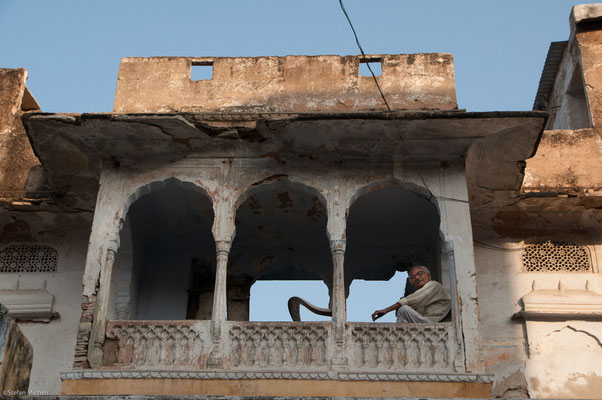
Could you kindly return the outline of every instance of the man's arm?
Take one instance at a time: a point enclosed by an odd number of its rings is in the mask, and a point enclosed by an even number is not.
[[[400,306],[403,305],[407,305],[416,310],[420,306],[425,304],[433,295],[435,288],[435,284],[431,283],[435,281],[430,281],[415,292],[411,294],[406,297],[401,298],[399,301]]]
[[[372,315],[372,320],[374,321],[385,315],[391,311],[397,310],[401,307],[401,303],[397,302],[392,305],[384,309],[378,310],[375,311]]]

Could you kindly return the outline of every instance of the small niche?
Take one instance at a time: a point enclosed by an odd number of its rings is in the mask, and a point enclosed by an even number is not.
[[[361,59],[359,66],[359,75],[369,77],[373,76],[369,69],[371,69],[375,76],[382,76],[382,59]]]
[[[193,81],[208,80],[212,80],[213,74],[213,62],[193,62],[191,67],[190,78]]]

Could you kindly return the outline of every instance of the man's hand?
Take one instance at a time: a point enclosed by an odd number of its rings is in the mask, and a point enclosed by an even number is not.
[[[372,320],[375,321],[386,314],[387,314],[388,311],[384,309],[382,310],[376,310],[372,315]]]

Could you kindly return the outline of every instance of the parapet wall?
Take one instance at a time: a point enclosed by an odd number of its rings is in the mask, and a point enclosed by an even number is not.
[[[233,58],[211,57],[201,58],[183,57],[124,58],[121,62],[113,112],[135,113],[150,112],[320,112],[387,111],[372,76],[359,76],[360,57],[356,56],[302,56]],[[429,54],[389,55],[374,55],[368,56],[371,61],[382,64],[382,73],[377,79],[392,110],[450,110],[457,109],[453,63],[451,54],[434,53]],[[211,70],[211,79],[191,80],[191,68],[202,66]]]

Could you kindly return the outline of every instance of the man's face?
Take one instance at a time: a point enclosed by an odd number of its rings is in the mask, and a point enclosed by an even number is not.
[[[410,281],[414,287],[418,289],[422,288],[425,284],[431,280],[431,277],[429,272],[423,268],[415,267],[410,270],[409,277]]]

